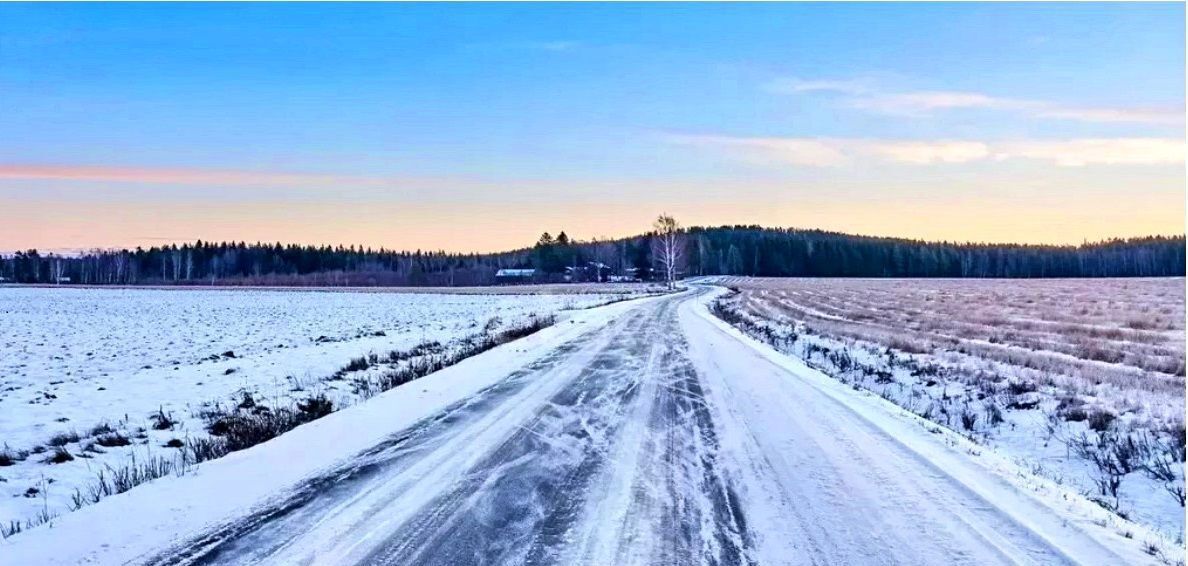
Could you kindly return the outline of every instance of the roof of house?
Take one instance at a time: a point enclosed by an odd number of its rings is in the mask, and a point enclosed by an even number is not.
[[[496,277],[530,277],[534,275],[536,269],[499,269],[496,273]]]

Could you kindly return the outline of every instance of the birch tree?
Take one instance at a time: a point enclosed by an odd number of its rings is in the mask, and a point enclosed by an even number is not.
[[[655,235],[652,240],[652,253],[654,260],[664,275],[666,284],[669,289],[674,288],[677,274],[677,269],[684,255],[684,239],[680,225],[671,215],[661,214],[653,224]]]
[[[60,258],[51,255],[51,275],[52,279],[55,284],[60,284],[64,276],[65,268],[64,262]]]

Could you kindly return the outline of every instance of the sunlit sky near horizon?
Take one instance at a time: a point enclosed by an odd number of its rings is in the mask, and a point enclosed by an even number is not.
[[[581,238],[622,236],[646,230],[655,214],[668,210],[686,225],[757,224],[944,240],[1072,243],[1118,236],[1184,233],[1184,4],[222,4],[0,4],[0,250],[138,246],[203,239],[343,244],[488,252],[528,245],[545,229]]]

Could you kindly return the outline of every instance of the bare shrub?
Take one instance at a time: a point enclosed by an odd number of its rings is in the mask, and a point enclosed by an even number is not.
[[[891,337],[887,345],[892,348],[903,352],[919,354],[925,354],[930,353],[934,350],[924,341],[920,341],[897,337]]]
[[[1089,414],[1085,407],[1084,402],[1079,398],[1071,395],[1067,395],[1060,398],[1055,413],[1068,422],[1081,422],[1089,419]]]
[[[171,415],[167,415],[163,410],[163,407],[159,407],[159,411],[150,416],[150,420],[152,421],[152,428],[155,430],[171,430],[176,424]]]
[[[1117,417],[1111,412],[1101,409],[1095,409],[1088,414],[1087,423],[1090,429],[1100,433],[1107,430]]]
[[[973,431],[978,419],[978,414],[967,407],[962,410],[960,415],[962,427],[967,431]]]
[[[997,404],[989,400],[985,405],[986,420],[991,427],[997,426],[1005,421],[1004,417],[1001,410]]]
[[[1010,380],[1007,385],[1007,392],[1013,395],[1021,395],[1028,393],[1036,392],[1038,390],[1038,386],[1034,382],[1018,380]]]
[[[1161,328],[1161,325],[1158,320],[1147,317],[1130,317],[1123,323],[1125,327],[1132,329],[1143,330],[1152,330]]]
[[[1072,441],[1071,446],[1078,454],[1082,458],[1094,464],[1094,481],[1101,497],[1097,501],[1112,510],[1118,510],[1118,493],[1123,479],[1126,474],[1121,465],[1114,457],[1108,444],[1103,444],[1100,437],[1097,443],[1092,442],[1083,434],[1079,439]]]
[[[14,465],[18,462],[25,460],[28,456],[28,451],[15,450],[11,448],[6,444],[3,449],[0,449],[0,467],[5,467]]]
[[[1082,339],[1077,342],[1075,351],[1075,355],[1080,358],[1105,362],[1108,363],[1121,363],[1124,359],[1124,352],[1101,342],[1092,340]]]
[[[77,432],[73,431],[68,431],[54,434],[47,442],[48,445],[52,447],[61,447],[73,442],[77,442],[81,439]]]
[[[347,365],[342,368],[342,372],[347,372],[362,371],[367,369],[371,366],[366,357],[359,357],[351,360]]]
[[[114,432],[97,437],[94,441],[94,443],[100,446],[107,447],[119,447],[131,445],[130,439],[119,433]]]
[[[1115,511],[1118,510],[1118,494],[1123,478],[1127,475],[1146,466],[1155,447],[1151,438],[1147,433],[1131,434],[1122,434],[1115,432],[1102,432],[1091,438],[1085,432],[1070,442],[1070,448],[1080,457],[1094,465],[1094,480],[1102,497],[1111,499],[1098,501]]]
[[[42,461],[48,464],[60,464],[74,460],[74,456],[63,446],[59,446],[54,448],[51,454]]]
[[[1185,507],[1185,484],[1184,479],[1181,475],[1183,468],[1182,464],[1173,454],[1162,452],[1142,465],[1143,471],[1154,480],[1162,482],[1165,490],[1178,502],[1181,507]]]
[[[308,421],[320,418],[329,414],[334,410],[332,401],[323,395],[318,395],[306,399],[297,403],[298,410],[301,414],[301,420]]]

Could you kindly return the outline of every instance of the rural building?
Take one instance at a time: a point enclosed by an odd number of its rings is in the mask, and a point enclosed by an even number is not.
[[[624,268],[621,274],[612,274],[608,276],[607,281],[610,282],[638,282],[642,280],[640,276],[638,268],[631,267],[631,268]]]
[[[536,269],[499,269],[496,273],[496,281],[500,284],[518,284],[529,283],[534,280]]]
[[[609,266],[603,263],[594,261],[590,261],[585,266],[580,266],[564,267],[564,278],[566,282],[605,282],[611,270]]]

